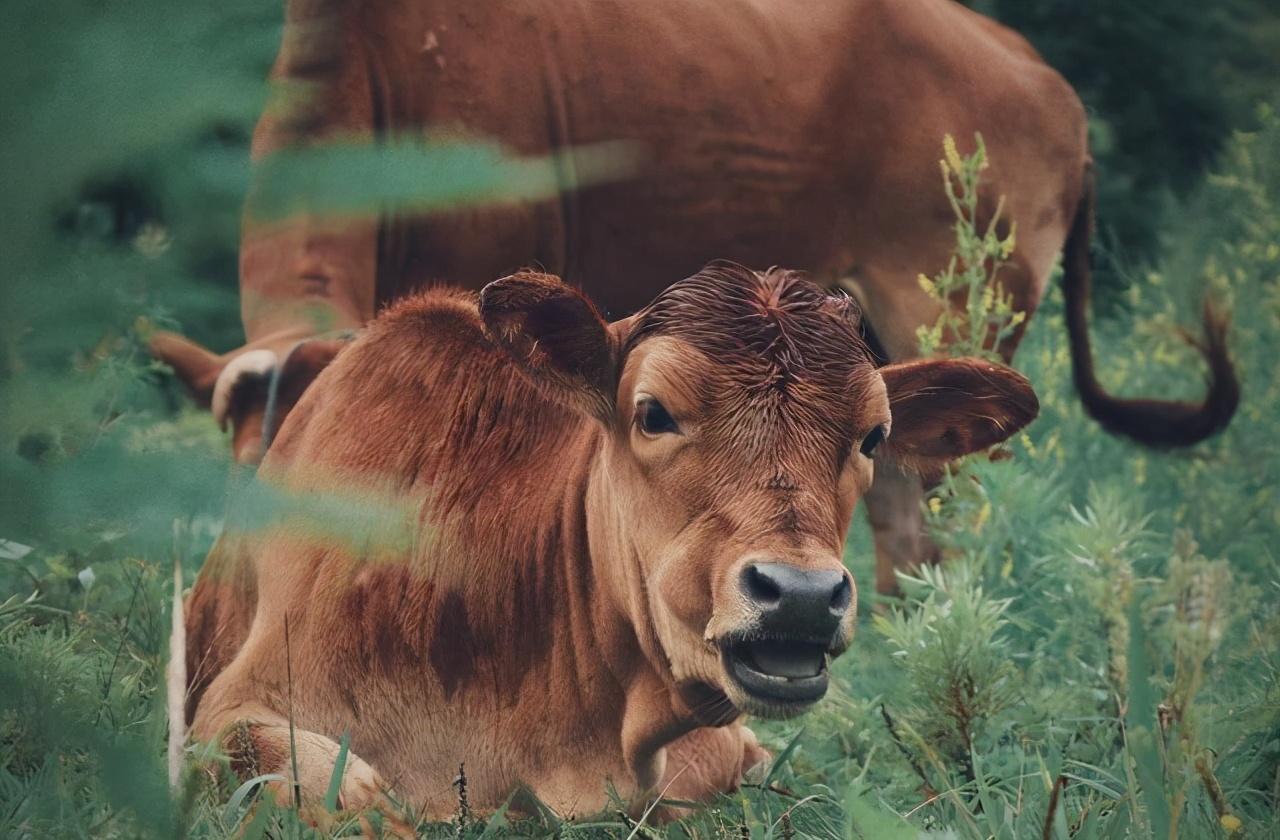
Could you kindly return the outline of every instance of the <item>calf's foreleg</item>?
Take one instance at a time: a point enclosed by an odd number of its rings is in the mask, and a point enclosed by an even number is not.
[[[259,706],[245,705],[228,710],[213,719],[197,721],[192,734],[215,741],[227,756],[236,775],[245,781],[264,775],[281,776],[264,786],[279,805],[292,805],[296,791],[300,798],[299,806],[308,822],[322,824],[327,818],[324,802],[340,751],[339,744],[322,734],[295,727],[291,744],[289,724],[285,717]],[[415,836],[399,817],[399,809],[388,796],[388,785],[372,767],[353,752],[347,751],[337,804],[339,810],[379,810],[388,829],[403,837]]]
[[[743,724],[735,723],[722,727],[701,727],[690,732],[668,745],[663,779],[652,795],[666,799],[693,802],[706,802],[721,794],[736,790],[748,772],[769,762],[770,754],[758,744],[755,734]],[[674,819],[682,815],[682,809],[659,806],[652,815],[658,822]]]

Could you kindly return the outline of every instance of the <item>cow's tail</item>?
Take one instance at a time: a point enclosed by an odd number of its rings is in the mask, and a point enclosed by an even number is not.
[[[1228,316],[1221,312],[1206,298],[1203,311],[1204,341],[1192,340],[1207,363],[1209,370],[1207,394],[1200,403],[1148,399],[1125,399],[1108,394],[1096,378],[1088,328],[1088,312],[1092,285],[1090,245],[1094,217],[1095,187],[1092,163],[1088,163],[1084,175],[1084,188],[1064,250],[1062,282],[1065,300],[1065,313],[1076,389],[1088,414],[1109,432],[1128,437],[1146,446],[1164,448],[1194,445],[1226,428],[1239,402],[1239,382],[1227,348]]]

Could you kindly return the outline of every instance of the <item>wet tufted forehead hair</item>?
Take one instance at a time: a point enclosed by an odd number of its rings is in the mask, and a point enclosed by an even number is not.
[[[626,352],[646,338],[665,334],[688,342],[721,364],[766,362],[773,370],[773,384],[782,391],[792,382],[818,380],[831,384],[848,383],[875,368],[874,358],[862,335],[858,306],[847,296],[828,293],[799,272],[774,268],[760,273],[729,261],[715,261],[691,277],[669,287],[637,315],[626,341]]]

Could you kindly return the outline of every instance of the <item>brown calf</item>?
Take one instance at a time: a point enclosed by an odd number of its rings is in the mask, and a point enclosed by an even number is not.
[[[856,306],[789,271],[755,272],[722,262],[670,287],[634,316],[608,324],[581,294],[550,275],[524,273],[492,283],[479,295],[436,289],[394,305],[326,369],[289,418],[261,468],[261,479],[281,492],[305,496],[366,493],[407,511],[413,537],[401,546],[320,537],[300,519],[286,517],[259,531],[226,533],[212,551],[188,604],[193,736],[221,741],[242,773],[289,773],[288,721],[297,727],[299,775],[305,799],[323,796],[342,732],[350,730],[352,755],[341,791],[348,807],[369,805],[387,784],[428,815],[445,816],[454,808],[453,774],[465,761],[473,806],[492,809],[523,788],[564,814],[588,814],[605,807],[608,782],[637,808],[654,795],[701,800],[736,786],[744,770],[766,758],[740,720],[743,713],[782,718],[805,711],[826,692],[829,661],[851,644],[857,595],[840,558],[852,510],[871,485],[876,461],[927,468],[1000,442],[1030,422],[1039,407],[1028,382],[1007,367],[974,360],[920,361],[877,368],[861,339]]]

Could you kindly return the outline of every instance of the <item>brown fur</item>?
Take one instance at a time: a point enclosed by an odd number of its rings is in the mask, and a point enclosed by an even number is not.
[[[196,585],[187,610],[193,662],[211,663],[193,683],[195,737],[222,739],[242,767],[287,774],[287,721],[297,726],[303,798],[320,796],[342,731],[351,730],[355,781],[343,794],[353,806],[369,804],[385,784],[437,817],[453,809],[452,775],[465,760],[474,806],[493,808],[523,785],[562,813],[586,814],[604,807],[610,782],[639,809],[652,794],[696,800],[730,788],[763,754],[738,719],[743,711],[774,715],[798,712],[751,697],[725,674],[718,644],[753,628],[759,615],[738,589],[743,565],[761,556],[802,569],[842,570],[841,550],[853,507],[872,481],[872,463],[856,446],[878,424],[892,425],[890,440],[925,459],[950,459],[1013,432],[1031,418],[1035,395],[1017,373],[989,364],[964,390],[919,388],[908,398],[930,422],[891,417],[893,366],[878,372],[860,345],[851,305],[789,271],[758,273],[721,262],[670,288],[634,317],[606,325],[586,300],[553,276],[526,273],[496,282],[480,296],[437,290],[401,300],[335,359],[289,418],[259,475],[285,494],[395,497],[415,535],[408,547],[324,539],[292,514],[257,532],[224,534]],[[681,425],[679,434],[648,436],[633,423],[638,398],[659,398]],[[850,643],[854,612],[848,610],[829,651],[836,656]],[[971,361],[926,365],[941,380],[975,369]],[[960,431],[934,439],[933,417]]]

